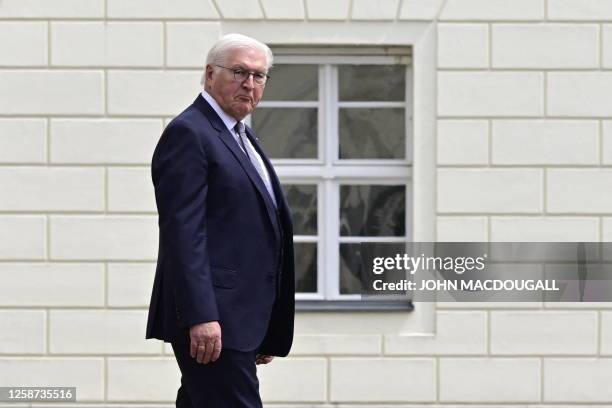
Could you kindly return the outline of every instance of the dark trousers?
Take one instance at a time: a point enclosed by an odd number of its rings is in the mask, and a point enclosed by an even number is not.
[[[245,352],[223,349],[219,358],[214,362],[206,364],[201,364],[191,357],[188,343],[172,343],[173,350],[181,372],[181,385],[178,389],[176,403],[176,408],[262,408],[255,362],[256,351]]]

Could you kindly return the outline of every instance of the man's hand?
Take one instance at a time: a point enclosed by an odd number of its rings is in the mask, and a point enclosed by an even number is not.
[[[257,365],[262,364],[267,364],[271,362],[273,360],[274,356],[265,355],[261,354],[257,354],[256,357],[256,363]]]
[[[216,361],[219,357],[222,349],[221,334],[221,329],[219,323],[215,321],[198,324],[193,326],[189,329],[190,337],[190,351],[191,357],[196,358],[197,362],[205,364]]]

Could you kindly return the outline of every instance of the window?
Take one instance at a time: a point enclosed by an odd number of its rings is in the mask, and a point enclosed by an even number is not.
[[[260,141],[271,158],[283,184],[293,214],[296,263],[296,286],[298,305],[329,305],[354,307],[361,303],[359,278],[363,272],[359,254],[361,242],[374,243],[404,242],[411,239],[412,121],[410,47],[367,48],[279,48],[274,49],[275,62],[263,99],[250,117],[251,125],[260,137]]]

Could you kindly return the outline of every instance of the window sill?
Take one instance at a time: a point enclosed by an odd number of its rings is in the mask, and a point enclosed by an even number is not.
[[[414,310],[414,306],[411,300],[401,301],[378,301],[358,300],[336,301],[329,300],[325,301],[317,300],[296,300],[296,312],[374,312],[381,311],[410,312]]]

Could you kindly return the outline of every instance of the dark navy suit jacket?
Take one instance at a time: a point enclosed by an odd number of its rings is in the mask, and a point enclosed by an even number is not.
[[[251,129],[247,128],[247,136],[266,164],[275,193],[276,209],[259,175],[212,107],[199,95],[193,104],[171,121],[163,132],[153,155],[152,174],[159,217],[159,251],[145,338],[155,338],[170,342],[189,342],[188,328],[195,324],[216,320],[220,322],[223,348],[246,351],[258,348],[260,354],[287,356],[292,343],[294,322],[294,272],[293,235],[290,214],[277,177],[270,163],[259,146]]]

